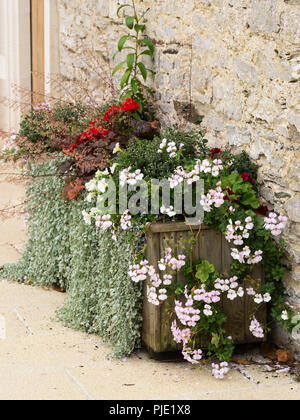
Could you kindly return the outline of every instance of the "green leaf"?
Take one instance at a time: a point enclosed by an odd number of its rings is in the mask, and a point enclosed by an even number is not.
[[[124,35],[119,41],[118,46],[118,50],[121,51],[122,51],[123,48],[125,44],[129,37],[129,35]]]
[[[126,62],[124,61],[120,63],[114,68],[114,69],[112,73],[113,75],[117,73],[120,69],[122,69]]]
[[[136,101],[139,105],[140,107],[139,112],[142,113],[144,109],[144,107],[142,101],[141,101],[138,99],[136,99]]]
[[[129,78],[131,74],[131,70],[127,69],[124,74],[121,80],[120,84],[122,89],[128,84]]]
[[[125,4],[121,6],[120,6],[117,11],[117,16],[120,17],[121,17],[120,15],[120,11],[124,8],[127,7],[131,7],[133,6],[129,4]]]
[[[146,50],[142,52],[141,51],[141,55],[148,55],[152,57],[153,57],[153,53],[149,50]]]
[[[143,78],[146,82],[147,78],[147,70],[145,66],[142,62],[138,62],[140,63],[137,63],[138,68],[139,68]]]
[[[134,111],[133,110],[132,115],[135,120],[139,120],[140,122],[141,118],[137,111]]]
[[[133,16],[129,16],[131,17],[127,17],[125,21],[126,22],[126,26],[131,30],[133,29],[134,25],[135,17]]]
[[[200,280],[203,284],[204,283],[209,279],[210,274],[215,273],[215,266],[207,261],[203,261],[200,265],[197,266],[196,278]]]
[[[245,206],[249,206],[253,208],[253,209],[257,209],[259,207],[259,203],[256,197],[256,195],[254,191],[253,190],[243,194],[243,195],[241,199],[241,204]]]
[[[140,41],[145,44],[149,49],[152,53],[153,55],[154,51],[154,46],[152,42],[149,38],[145,38]]]
[[[146,25],[142,25],[136,24],[134,28],[137,33],[142,32],[144,32],[146,29]]]
[[[136,54],[134,53],[130,53],[132,54],[128,54],[127,59],[127,65],[130,70],[132,70],[134,65]]]
[[[122,50],[129,49],[134,50],[135,52],[135,48],[130,46],[125,46],[127,47],[123,47]],[[121,51],[117,51],[113,56],[113,61],[116,57],[120,52]]]
[[[138,85],[135,79],[132,79],[131,84],[132,90],[134,94],[138,93]]]
[[[220,343],[220,338],[218,334],[214,333],[212,333],[212,337],[211,344],[215,346],[217,348],[219,347]]]

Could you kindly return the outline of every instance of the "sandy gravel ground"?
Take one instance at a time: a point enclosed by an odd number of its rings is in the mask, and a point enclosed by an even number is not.
[[[145,400],[158,399],[162,400],[173,399],[179,400],[272,399],[300,400],[300,385],[288,373],[268,373],[264,367],[245,367],[245,372],[232,371],[224,381],[218,381],[212,378],[208,368],[194,369],[185,363],[164,363],[150,360],[146,352],[141,351],[123,360],[108,360],[107,355],[109,350],[98,337],[67,329],[55,321],[55,311],[64,301],[66,295],[51,291],[7,282],[0,282],[0,400],[106,400],[126,399]],[[10,215],[0,219],[0,265],[17,260],[20,256],[26,237],[26,230],[21,216],[13,211]],[[0,210],[21,203],[24,199],[24,189],[18,178],[10,175],[0,175]],[[16,172],[16,168],[0,165],[0,173]]]

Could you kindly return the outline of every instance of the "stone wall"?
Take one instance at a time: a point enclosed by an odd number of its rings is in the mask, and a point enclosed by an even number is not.
[[[150,8],[148,15],[148,35],[156,42],[156,58],[154,69],[157,73],[154,84],[157,106],[163,122],[193,125],[199,124],[207,129],[207,136],[211,145],[222,146],[228,143],[235,151],[245,148],[260,166],[261,197],[278,212],[289,215],[290,229],[287,235],[290,258],[289,263],[292,270],[285,281],[291,300],[300,305],[300,150],[300,0],[137,0],[138,7]],[[60,41],[61,71],[67,81],[77,76],[87,82],[99,99],[108,96],[109,89],[91,67],[88,50],[92,48],[103,64],[97,70],[104,75],[110,74],[105,59],[111,58],[116,49],[116,43],[123,31],[122,20],[116,17],[118,0],[90,0],[83,2],[79,0],[57,0],[60,19]]]

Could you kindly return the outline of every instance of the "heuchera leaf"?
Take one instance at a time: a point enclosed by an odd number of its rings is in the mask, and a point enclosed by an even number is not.
[[[203,261],[200,265],[197,266],[196,278],[200,280],[203,284],[204,283],[209,279],[210,274],[214,273],[215,272],[215,268],[213,264],[212,264],[207,261]]]

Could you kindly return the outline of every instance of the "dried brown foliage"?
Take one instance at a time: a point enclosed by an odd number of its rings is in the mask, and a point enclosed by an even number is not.
[[[73,181],[71,181],[69,180],[64,187],[62,196],[63,196],[64,199],[71,201],[77,199],[77,198],[81,192],[81,191],[85,189],[85,187],[83,184],[83,180],[79,178],[78,178]]]

